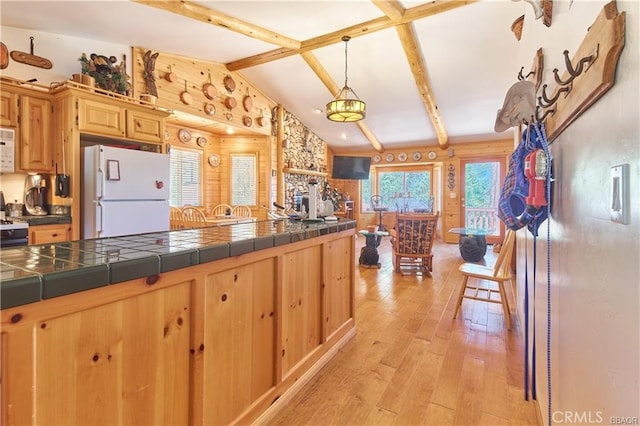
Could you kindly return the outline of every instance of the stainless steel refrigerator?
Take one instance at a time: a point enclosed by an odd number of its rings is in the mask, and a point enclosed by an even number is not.
[[[169,230],[169,198],[170,168],[169,155],[132,149],[112,147],[103,145],[96,145],[83,148],[82,163],[83,176],[82,183],[82,235],[84,239],[127,235]]]

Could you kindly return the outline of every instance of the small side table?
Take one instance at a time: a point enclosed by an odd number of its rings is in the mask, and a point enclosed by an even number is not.
[[[389,236],[389,232],[383,231],[368,232],[367,230],[361,230],[358,234],[365,236],[365,247],[362,248],[359,260],[361,266],[380,268],[382,266],[379,262],[379,254],[377,249],[383,236]]]
[[[477,262],[483,259],[487,249],[487,245],[485,236],[492,234],[493,230],[485,229],[461,228],[452,228],[447,232],[460,235],[459,246],[461,256],[465,261],[472,262]]]

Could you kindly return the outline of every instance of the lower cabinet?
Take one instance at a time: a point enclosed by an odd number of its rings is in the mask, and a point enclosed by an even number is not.
[[[336,346],[355,334],[353,309],[355,254],[354,230],[352,229],[168,272],[2,310],[2,329],[0,345],[1,405],[2,425],[115,424],[166,424],[177,425],[250,424],[288,398],[282,397],[337,351]]]
[[[70,222],[66,224],[60,224],[38,225],[29,227],[29,235],[28,240],[30,245],[39,244],[65,242],[71,239],[72,226]]]

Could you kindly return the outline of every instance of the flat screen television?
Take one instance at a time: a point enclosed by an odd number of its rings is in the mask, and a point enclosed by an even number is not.
[[[334,179],[341,179],[364,180],[368,179],[370,170],[371,157],[345,156],[334,156],[333,161],[332,175],[330,176]]]

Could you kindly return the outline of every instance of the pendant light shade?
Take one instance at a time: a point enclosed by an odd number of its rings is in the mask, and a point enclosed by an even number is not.
[[[352,89],[348,85],[348,77],[347,73],[348,69],[347,56],[347,44],[350,39],[349,35],[341,38],[345,43],[345,82],[344,86],[338,93],[333,100],[326,105],[326,115],[329,120],[337,122],[356,122],[366,117],[366,103],[360,99]]]

